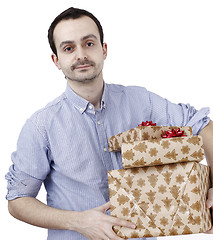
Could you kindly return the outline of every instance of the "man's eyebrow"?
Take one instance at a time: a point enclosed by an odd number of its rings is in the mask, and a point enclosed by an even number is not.
[[[64,45],[69,44],[73,44],[75,42],[73,41],[68,40],[66,41],[62,41],[60,44],[60,48]]]
[[[93,34],[89,34],[81,38],[81,41],[83,41],[89,38],[92,38],[97,39],[97,37]]]

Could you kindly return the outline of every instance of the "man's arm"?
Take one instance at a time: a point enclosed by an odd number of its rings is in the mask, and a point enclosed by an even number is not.
[[[208,125],[203,129],[201,131],[199,135],[201,135],[203,139],[204,145],[204,149],[206,157],[207,162],[210,167],[211,171],[211,178],[213,181],[213,121],[210,121]],[[213,211],[213,187],[212,185],[208,192],[207,205],[207,207],[212,209]],[[211,230],[207,231],[207,233],[212,233],[213,235],[213,228],[212,226]]]
[[[48,206],[36,199],[31,197],[24,197],[8,201],[8,208],[11,215],[20,220],[33,225],[40,227],[49,229],[70,230],[76,231],[80,233],[89,239],[108,239],[123,240],[116,235],[112,229],[115,225],[127,227],[135,229],[135,226],[131,223],[125,220],[120,219],[109,216],[104,213],[111,207],[109,202],[99,207],[85,211],[80,212],[74,211],[70,211],[53,208]]]

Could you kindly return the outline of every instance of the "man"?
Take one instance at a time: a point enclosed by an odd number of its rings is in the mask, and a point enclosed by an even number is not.
[[[107,45],[103,41],[103,35],[102,28],[99,22],[92,14],[80,9],[70,8],[59,15],[51,24],[48,35],[50,45],[53,52],[52,59],[58,69],[62,71],[67,81],[67,87],[65,93],[31,116],[27,121],[22,130],[18,141],[17,150],[12,156],[13,163],[6,177],[8,181],[8,189],[9,211],[16,218],[31,224],[49,229],[47,238],[52,240],[85,239],[121,239],[113,232],[112,227],[117,225],[135,229],[135,225],[122,219],[117,219],[106,214],[110,208],[108,192],[107,171],[113,169],[122,169],[121,154],[108,152],[107,138],[137,126],[143,120],[151,120],[159,125],[191,125],[194,134],[199,134],[203,137],[205,150],[209,165],[213,168],[213,151],[211,145],[213,138],[213,124],[207,116],[209,110],[205,108],[198,111],[191,106],[182,104],[176,105],[140,87],[127,87],[104,83],[102,71],[107,54]],[[47,206],[35,198],[43,181],[47,192]],[[213,207],[213,190],[211,187],[207,203],[208,207]],[[213,228],[208,232],[213,234]]]

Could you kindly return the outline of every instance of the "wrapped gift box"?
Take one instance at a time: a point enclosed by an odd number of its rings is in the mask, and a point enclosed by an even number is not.
[[[181,127],[177,127],[171,126],[173,127],[163,126],[139,126],[137,127],[132,129],[121,133],[117,135],[110,137],[108,140],[109,151],[121,151],[121,145],[124,143],[131,143],[131,142],[144,140],[157,139],[161,138],[163,133],[168,130],[176,129],[180,128],[181,131],[184,131],[185,135],[190,136],[192,136],[192,131],[191,127],[185,126]]]
[[[114,230],[121,238],[137,238],[163,236],[178,235],[196,233],[203,233],[211,228],[211,218],[210,211],[206,206],[206,198],[210,183],[209,177],[210,171],[210,167],[197,163],[204,158],[203,144],[201,136],[192,136],[192,132],[190,127],[173,127],[141,126],[109,138],[109,147],[110,151],[121,151],[124,169],[120,170],[113,170],[108,172],[109,191],[111,206],[111,215],[116,217],[125,219],[134,223],[138,227],[134,230],[118,226],[114,226]],[[162,139],[162,137],[171,137],[170,132],[165,131],[179,129],[184,132],[185,137],[166,138]]]
[[[114,230],[119,237],[126,238],[149,237],[187,234],[196,233],[202,233],[211,228],[211,221],[210,210],[206,208],[206,198],[209,187],[209,167],[195,162],[188,162],[186,163],[177,163],[148,167],[114,170],[108,172],[109,191],[111,206],[111,215],[120,218],[133,222],[138,227],[134,230],[124,227],[114,226]]]
[[[183,137],[167,138],[150,140],[138,141],[131,143],[123,143],[121,153],[122,151],[122,160],[124,168],[139,167],[147,166],[160,165],[164,164],[182,162],[195,161],[199,161],[203,160],[204,156],[203,143],[201,136],[191,136],[189,137]]]

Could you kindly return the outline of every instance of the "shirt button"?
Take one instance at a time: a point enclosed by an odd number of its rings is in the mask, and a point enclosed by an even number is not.
[[[107,152],[107,148],[104,148],[104,151]]]
[[[90,104],[89,109],[92,109],[92,106]]]
[[[101,124],[99,120],[97,123],[99,126]]]

